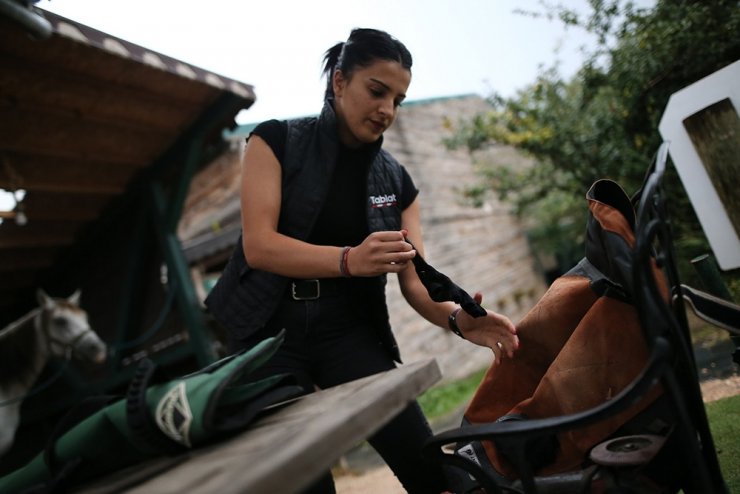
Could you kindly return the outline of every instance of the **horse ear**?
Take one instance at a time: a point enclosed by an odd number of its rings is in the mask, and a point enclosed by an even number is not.
[[[77,305],[79,305],[80,298],[81,294],[81,290],[77,289],[67,300],[70,304]]]
[[[36,292],[38,302],[40,306],[44,308],[50,308],[53,304],[53,300],[46,293],[42,288],[38,288]]]

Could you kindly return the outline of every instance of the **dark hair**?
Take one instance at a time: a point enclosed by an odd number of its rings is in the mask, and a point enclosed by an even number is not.
[[[327,77],[327,87],[325,93],[325,98],[333,98],[333,91],[332,82],[333,74],[337,68],[349,79],[352,75],[353,71],[357,68],[367,67],[377,60],[397,61],[406,69],[410,71],[412,64],[412,56],[404,44],[386,32],[380,30],[364,28],[356,28],[351,31],[348,41],[338,43],[325,52],[324,59],[324,66],[322,74]]]

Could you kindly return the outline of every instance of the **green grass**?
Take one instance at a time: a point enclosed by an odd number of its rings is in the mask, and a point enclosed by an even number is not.
[[[487,369],[483,369],[465,378],[429,389],[419,397],[418,401],[427,418],[430,420],[443,416],[453,411],[468,402],[481,381],[484,374]]]
[[[706,404],[707,415],[724,479],[730,493],[740,493],[740,394]],[[419,402],[428,419],[433,420],[438,417],[442,417],[468,402],[477,388],[485,372],[485,369],[472,375],[457,381],[429,389],[419,397]]]
[[[706,404],[707,415],[724,479],[730,493],[740,493],[740,395],[730,397]]]

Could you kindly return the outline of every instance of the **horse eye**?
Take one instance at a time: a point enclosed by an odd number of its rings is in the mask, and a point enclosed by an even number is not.
[[[53,323],[57,326],[64,328],[68,325],[68,321],[66,318],[62,317],[54,317],[53,319]]]

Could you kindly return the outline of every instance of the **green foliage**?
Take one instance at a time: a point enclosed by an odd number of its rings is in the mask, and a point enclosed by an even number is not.
[[[535,159],[532,167],[514,168],[505,163],[478,163],[482,183],[466,192],[474,203],[482,203],[486,193],[491,192],[513,203],[518,213],[539,223],[539,230],[549,241],[539,246],[546,249],[576,241],[571,225],[582,225],[584,207],[573,201],[574,196],[581,199],[595,179],[610,178],[621,184],[628,193],[636,191],[661,141],[658,124],[671,94],[740,58],[740,9],[736,0],[683,1],[659,0],[650,8],[638,8],[629,0],[590,0],[591,11],[587,17],[561,6],[547,8],[546,13],[524,13],[558,19],[568,27],[585,29],[595,34],[600,41],[579,71],[571,80],[563,80],[555,66],[542,71],[535,81],[512,98],[490,97],[491,111],[461,124],[446,142],[451,147],[465,146],[473,152],[494,143],[511,145]],[[701,229],[678,178],[670,175],[665,183],[671,202],[671,214],[675,218],[674,231],[683,258],[709,251]],[[556,210],[564,218],[555,222],[552,217]],[[533,213],[550,207],[551,213]]]

